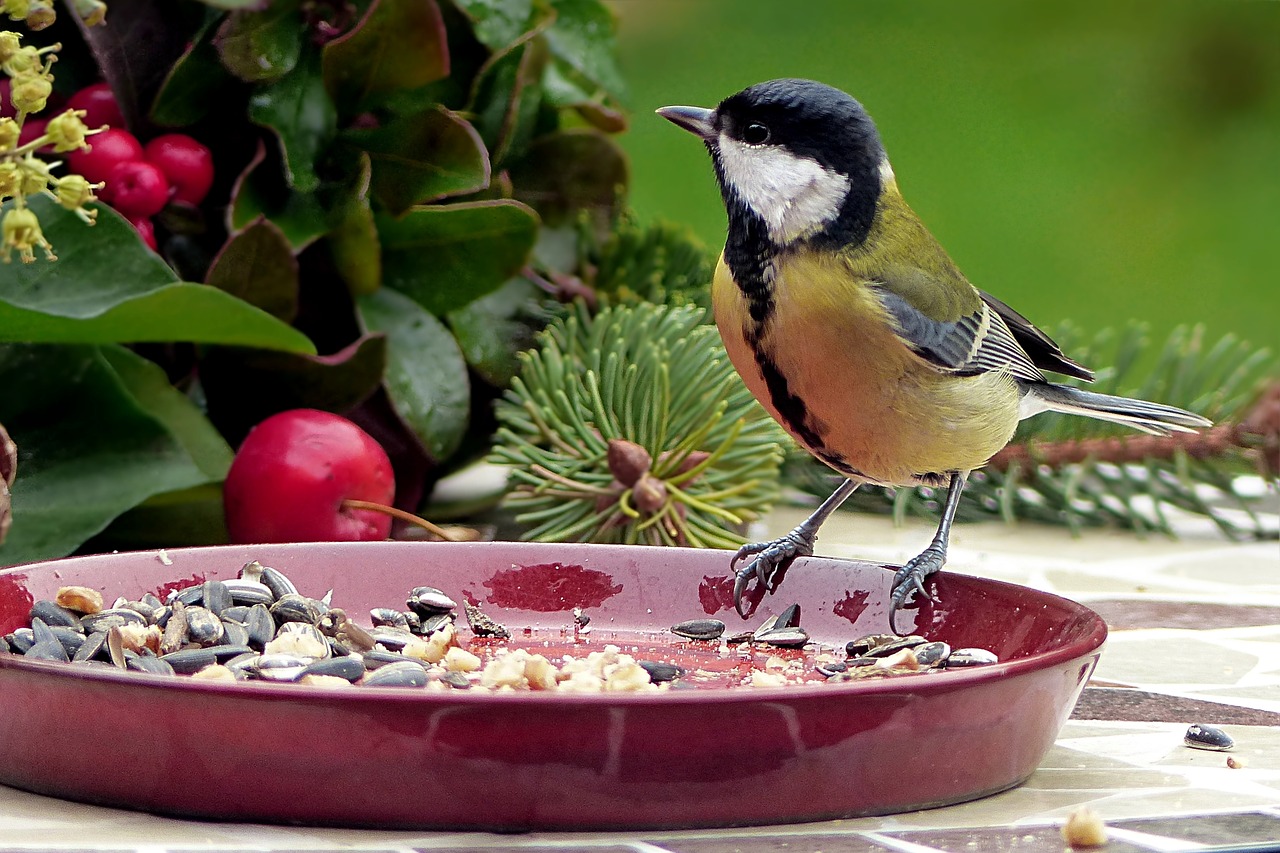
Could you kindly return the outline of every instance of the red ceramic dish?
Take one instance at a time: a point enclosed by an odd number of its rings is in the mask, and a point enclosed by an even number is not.
[[[789,822],[903,811],[964,801],[1013,787],[1030,775],[1053,742],[1099,657],[1107,630],[1097,614],[1062,598],[1007,584],[946,573],[935,584],[941,604],[926,603],[916,614],[918,632],[954,645],[989,647],[1003,662],[982,668],[808,687],[692,689],[647,694],[437,693],[408,688],[327,689],[265,684],[220,684],[0,657],[0,783],[70,799],[168,814],[216,819],[372,827],[532,830],[698,827]],[[478,604],[515,631],[564,627],[574,606],[584,606],[594,630],[623,638],[653,636],[678,621],[713,614],[736,627],[725,552],[619,546],[383,542],[222,547],[81,557],[0,571],[0,633],[27,623],[29,603],[71,583],[135,597],[176,582],[231,577],[251,558],[285,571],[307,595],[334,588],[334,601],[362,622],[371,607],[397,605],[411,586],[428,584]],[[795,601],[803,606],[803,626],[818,640],[835,644],[885,629],[891,572],[870,564],[815,558],[795,565],[780,593],[761,602],[751,624]]]

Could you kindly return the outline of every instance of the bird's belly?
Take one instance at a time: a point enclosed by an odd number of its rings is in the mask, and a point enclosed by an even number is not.
[[[871,482],[902,485],[937,479],[937,475],[980,467],[1011,438],[1018,421],[1018,391],[1012,379],[999,373],[957,378],[934,370],[907,349],[878,314],[872,311],[849,311],[828,301],[801,298],[806,294],[780,289],[774,310],[762,331],[755,325],[740,294],[717,286],[715,293],[716,319],[729,356],[751,392],[801,445],[841,473]]]

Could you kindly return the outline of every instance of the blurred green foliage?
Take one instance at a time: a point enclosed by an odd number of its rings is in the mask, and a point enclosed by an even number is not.
[[[880,128],[904,194],[974,283],[1008,301],[1036,322],[1052,327],[1067,317],[1090,331],[1145,317],[1157,338],[1183,322],[1203,322],[1213,334],[1232,332],[1260,344],[1277,344],[1280,196],[1280,3],[1205,0],[1089,0],[1068,4],[1016,0],[780,3],[775,0],[626,0],[613,4],[620,17],[619,51],[635,120],[622,141],[633,161],[632,204],[643,222],[657,216],[689,223],[714,248],[723,242],[724,217],[705,151],[651,112],[665,104],[711,105],[748,84],[785,75],[815,78],[847,90],[865,104]]]

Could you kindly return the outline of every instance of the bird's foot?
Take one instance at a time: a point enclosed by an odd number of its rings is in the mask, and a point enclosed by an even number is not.
[[[731,561],[731,570],[741,560],[751,557],[750,563],[735,572],[734,597],[735,610],[742,616],[747,616],[747,608],[742,598],[752,577],[758,580],[762,590],[772,592],[781,580],[781,575],[797,557],[813,555],[815,537],[799,527],[784,536],[771,541],[745,545],[740,548]]]
[[[946,560],[946,549],[934,543],[923,552],[910,560],[899,569],[894,578],[891,595],[891,604],[889,614],[890,628],[897,634],[902,634],[897,628],[895,620],[898,612],[911,602],[917,592],[924,598],[934,600],[925,589],[923,582],[929,576],[941,570]]]

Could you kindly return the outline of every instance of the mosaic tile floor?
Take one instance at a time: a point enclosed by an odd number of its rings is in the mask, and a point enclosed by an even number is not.
[[[737,830],[620,834],[547,834],[417,833],[335,830],[183,821],[71,803],[0,787],[0,850],[340,850],[391,851],[457,849],[495,851],[535,849],[691,853],[746,851],[822,853],[969,851],[1063,851],[1059,826],[1072,811],[1087,804],[1108,824],[1109,851],[1247,851],[1280,849],[1280,543],[1229,543],[1199,524],[1187,523],[1179,540],[1095,530],[1075,539],[1065,530],[1029,525],[982,524],[956,527],[949,568],[1042,588],[1086,603],[1104,616],[1113,630],[1102,659],[1074,714],[1040,768],[1023,786],[992,797],[952,807],[884,817]],[[824,526],[820,553],[901,562],[926,545],[932,530],[921,522],[897,528],[884,518],[842,514]],[[1237,742],[1229,754],[1188,749],[1181,742],[1188,723],[1220,724]],[[801,510],[781,510],[769,517],[767,533],[785,532],[804,516]],[[1240,770],[1227,767],[1227,754],[1244,763]]]

